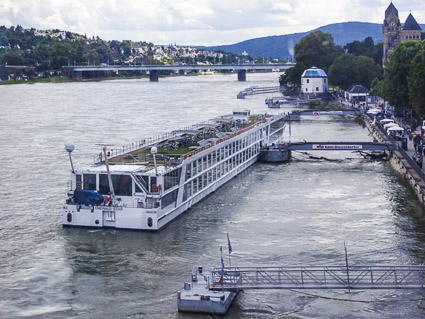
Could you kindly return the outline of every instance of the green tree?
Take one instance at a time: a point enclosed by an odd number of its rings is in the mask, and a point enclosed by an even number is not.
[[[410,74],[410,67],[413,59],[423,46],[420,42],[413,41],[409,41],[400,44],[393,52],[386,66],[384,74],[384,82],[383,86],[384,96],[387,101],[395,107],[398,112],[403,111],[406,107],[410,110],[411,104],[409,95],[408,78]]]
[[[303,62],[297,62],[295,66],[286,70],[284,74],[280,76],[279,81],[280,85],[283,85],[287,83],[295,83],[300,85],[301,83],[301,76],[303,72],[307,69]]]
[[[382,97],[383,95],[383,83],[382,79],[381,82],[378,78],[374,78],[371,84],[371,89],[369,92],[369,94],[374,96],[378,96]]]
[[[337,58],[329,69],[329,80],[331,84],[338,86],[346,90],[352,85],[357,84],[370,88],[374,78],[382,78],[382,68],[375,63],[373,59],[365,56],[356,56],[352,54],[346,53]]]
[[[0,38],[0,46],[7,46],[9,43],[8,38],[4,35],[3,34]]]
[[[408,77],[409,97],[414,111],[420,116],[425,117],[425,44],[423,41],[421,44],[422,48],[417,53],[410,63],[410,71]]]
[[[36,73],[34,69],[29,69],[24,73],[30,78],[31,78],[35,77]]]
[[[382,64],[383,48],[383,43],[381,42],[375,45],[371,37],[367,37],[362,41],[354,41],[345,45],[344,48],[346,51],[346,53],[350,53],[359,56],[366,56],[374,59],[376,64]]]
[[[297,62],[302,62],[305,66],[310,67],[315,66],[319,68],[324,69],[326,73],[333,62],[339,55],[343,53],[342,48],[335,45],[334,40],[331,34],[320,31],[315,31],[302,38],[295,46],[294,51],[294,55]]]
[[[383,57],[383,42],[381,42],[375,45],[372,57],[377,64],[382,65]]]
[[[22,55],[20,51],[16,49],[12,49],[6,54],[4,59],[6,64],[11,65],[25,65],[25,60]]]

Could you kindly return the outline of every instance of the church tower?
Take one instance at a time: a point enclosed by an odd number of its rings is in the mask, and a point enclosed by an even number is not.
[[[404,25],[401,25],[398,15],[398,11],[395,7],[392,2],[391,2],[385,12],[385,17],[383,25],[383,67],[385,67],[386,62],[390,59],[391,54],[400,43],[408,41],[420,41],[425,38],[421,28],[414,18],[412,14],[409,14]]]
[[[392,2],[391,2],[385,12],[385,17],[383,25],[383,67],[388,60],[392,52],[396,47],[399,43],[399,40],[398,40],[402,27],[399,20],[398,11],[395,7]]]

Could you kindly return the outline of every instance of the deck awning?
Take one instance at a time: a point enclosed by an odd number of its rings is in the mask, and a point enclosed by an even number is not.
[[[233,119],[229,118],[223,118],[219,117],[221,118],[216,118],[212,119],[213,121],[220,122],[229,123],[234,121]]]
[[[202,132],[203,131],[198,130],[184,129],[182,130],[177,130],[170,132],[173,134],[187,134],[196,135]]]
[[[218,126],[217,124],[209,123],[202,123],[194,125],[193,126],[201,128],[217,128]]]

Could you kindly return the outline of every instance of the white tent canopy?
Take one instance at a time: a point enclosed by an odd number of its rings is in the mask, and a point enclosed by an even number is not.
[[[394,123],[394,120],[390,119],[384,119],[380,120],[380,122],[381,124]]]
[[[377,109],[376,108],[372,109],[369,109],[366,113],[372,114],[376,114],[381,112],[381,109]]]
[[[388,131],[403,131],[405,130],[401,127],[397,126],[393,126],[393,127],[388,128]]]
[[[389,124],[385,124],[384,127],[386,129],[391,127],[400,126],[398,124],[394,123],[387,123]]]

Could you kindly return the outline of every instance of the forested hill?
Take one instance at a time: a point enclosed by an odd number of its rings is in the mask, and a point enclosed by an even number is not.
[[[315,30],[307,32],[276,36],[271,36],[247,40],[236,44],[210,47],[205,48],[212,50],[220,50],[236,54],[240,54],[245,50],[251,57],[270,57],[282,59],[293,58],[293,49],[295,45],[303,37],[311,32],[319,30],[333,35],[334,40],[336,45],[344,45],[356,40],[361,41],[370,36],[374,41],[375,44],[383,41],[382,30],[382,24],[359,22],[346,22],[344,23],[339,23],[323,26]],[[422,29],[425,30],[425,25],[421,25]]]

